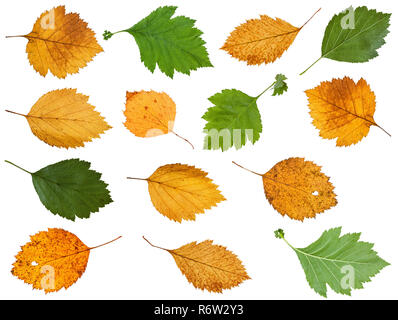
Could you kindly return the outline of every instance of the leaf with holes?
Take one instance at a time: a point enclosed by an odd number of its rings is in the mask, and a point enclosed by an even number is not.
[[[327,176],[321,172],[321,167],[310,161],[300,158],[290,158],[279,162],[265,174],[260,174],[243,167],[234,162],[234,164],[242,168],[262,177],[263,185],[266,198],[276,211],[283,215],[287,215],[293,219],[302,221],[306,218],[312,218],[337,204],[336,196],[334,192],[334,187]]]
[[[67,289],[77,281],[85,272],[91,250],[108,244],[119,239],[120,237],[101,245],[91,248],[87,246],[74,234],[62,229],[50,228],[46,231],[42,231],[30,237],[30,241],[21,247],[21,251],[16,256],[11,273],[18,278],[31,285],[34,289],[43,290],[47,293],[59,291],[63,288]]]

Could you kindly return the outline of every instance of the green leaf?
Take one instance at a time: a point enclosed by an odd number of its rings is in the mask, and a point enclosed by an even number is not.
[[[225,90],[210,97],[209,101],[215,105],[209,108],[202,118],[208,122],[205,126],[206,135],[204,148],[209,150],[212,149],[216,150],[221,148],[223,152],[234,146],[238,149],[245,145],[247,140],[254,144],[259,138],[262,131],[261,117],[256,102],[259,97],[252,97],[236,89],[229,90]]]
[[[351,7],[334,16],[329,23],[325,31],[322,46],[322,56],[301,74],[305,72],[310,68],[318,61],[322,58],[328,58],[333,60],[356,63],[361,62],[366,62],[378,56],[377,50],[385,44],[385,36],[389,33],[388,29],[391,14],[382,13],[375,10],[370,10],[366,7],[359,7],[354,10]]]
[[[371,277],[375,276],[381,270],[389,264],[378,256],[376,252],[372,250],[374,245],[370,243],[358,241],[360,237],[361,233],[346,234],[340,237],[341,231],[341,227],[326,230],[319,239],[305,248],[296,248],[292,246],[285,240],[283,231],[279,229],[275,234],[277,238],[282,238],[296,253],[304,270],[308,282],[311,288],[320,295],[326,297],[327,292],[327,288],[326,284],[337,293],[351,295],[351,289],[363,289],[363,283],[371,281]]]
[[[70,159],[53,164],[33,173],[27,171],[17,166],[19,168],[31,174],[34,187],[43,205],[52,213],[74,221],[76,217],[81,218],[89,218],[91,213],[98,212],[100,208],[112,202],[111,196],[107,188],[107,184],[100,180],[101,174],[95,171],[89,169],[91,164],[88,162],[77,159]]]
[[[202,31],[194,27],[195,20],[182,16],[172,17],[178,7],[175,6],[164,6],[157,9],[145,18],[129,29],[118,32],[128,32],[134,37],[140,50],[141,60],[148,69],[153,73],[157,64],[161,71],[171,78],[173,78],[175,70],[176,71],[189,75],[191,70],[196,70],[201,67],[212,67],[205,45],[205,41],[201,40]],[[104,37],[107,40],[115,34],[105,30]]]
[[[288,79],[287,78],[285,75],[281,74],[277,74],[275,78],[275,83],[273,87],[273,92],[272,96],[279,95],[281,95],[288,90],[288,87],[286,82],[284,81]]]

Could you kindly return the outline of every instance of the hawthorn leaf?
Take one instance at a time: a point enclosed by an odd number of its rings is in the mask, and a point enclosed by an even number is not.
[[[221,149],[223,152],[234,146],[237,150],[241,148],[249,141],[253,144],[259,140],[262,127],[261,116],[257,105],[257,101],[264,93],[273,88],[273,96],[283,94],[288,88],[285,80],[287,79],[282,73],[275,76],[275,81],[263,91],[260,95],[253,97],[237,89],[226,89],[221,92],[214,95],[208,99],[214,106],[209,108],[202,118],[208,122],[204,128],[205,135],[204,149],[211,150]]]
[[[42,231],[30,237],[30,241],[21,247],[21,251],[16,256],[16,260],[13,265],[11,272],[14,276],[22,280],[26,283],[32,285],[33,289],[43,290],[47,293],[59,291],[63,288],[67,289],[75,283],[85,272],[91,250],[98,248],[113,242],[121,238],[121,236],[113,240],[98,246],[92,247],[87,246],[74,234],[65,230],[56,228],[50,228],[46,231]],[[55,278],[50,279],[49,273],[50,269]]]
[[[201,37],[202,31],[194,27],[195,20],[183,16],[179,16],[172,18],[177,8],[176,6],[164,6],[158,8],[131,28],[114,33],[107,31],[104,32],[104,39],[108,40],[115,34],[121,32],[127,32],[133,36],[139,48],[141,56],[141,60],[148,69],[153,73],[157,64],[161,71],[171,78],[173,78],[175,70],[189,76],[191,71],[203,67],[213,67],[209,59],[205,45],[205,41]]]
[[[101,174],[88,168],[92,165],[88,162],[77,159],[69,159],[53,164],[43,168],[38,171],[33,173],[21,168],[10,162],[6,161],[31,175],[33,184],[41,202],[49,211],[64,218],[74,221],[76,217],[81,218],[89,218],[91,213],[98,212],[100,208],[105,206],[113,201],[107,188],[107,184],[101,180]]]
[[[250,279],[242,262],[235,254],[223,246],[214,244],[212,240],[207,240],[199,243],[195,242],[188,243],[177,249],[172,250],[159,247],[154,245],[143,237],[151,246],[169,253],[174,259],[177,266],[186,278],[194,287],[202,290],[206,290],[210,292],[221,293],[226,289],[231,289],[238,286],[243,282]]]
[[[32,30],[29,34],[21,36],[10,36],[6,38],[23,37],[28,40],[26,50],[30,64],[41,76],[45,77],[49,71],[58,78],[66,78],[67,75],[78,73],[80,69],[85,67],[95,56],[103,51],[102,47],[98,44],[94,32],[89,28],[87,23],[79,17],[78,13],[66,13],[65,6],[59,6],[42,13],[35,23]]]
[[[350,7],[340,13],[333,16],[325,30],[322,46],[322,56],[303,72],[300,74],[303,74],[321,59],[326,58],[338,61],[357,63],[366,62],[378,56],[377,50],[385,44],[384,38],[389,32],[388,28],[390,24],[390,20],[391,14],[379,12],[375,10],[363,6],[354,9]]]
[[[275,83],[273,87],[273,92],[272,96],[281,95],[288,90],[288,87],[286,82],[284,81],[288,79],[287,78],[285,75],[281,74],[277,74],[275,78]]]
[[[363,289],[363,283],[368,282],[385,267],[389,265],[389,263],[380,258],[374,250],[371,250],[375,244],[359,241],[361,233],[356,233],[341,235],[341,226],[324,231],[320,238],[305,248],[296,248],[289,244],[285,238],[284,232],[280,229],[275,232],[275,236],[284,240],[296,253],[298,257],[306,276],[307,281],[312,289],[323,297],[327,297],[327,285],[334,291],[340,294],[351,295],[352,289]]]
[[[206,135],[204,148],[208,150],[222,149],[222,151],[227,150],[233,146],[238,149],[245,145],[248,139],[253,144],[259,140],[262,129],[261,117],[257,105],[257,97],[252,97],[236,89],[225,90],[216,94],[209,98],[209,101],[215,105],[209,108],[202,118],[208,122],[204,128]]]

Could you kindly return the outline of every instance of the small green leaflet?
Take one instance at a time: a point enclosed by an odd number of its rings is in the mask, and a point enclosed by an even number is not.
[[[98,212],[100,208],[112,202],[111,196],[107,188],[107,184],[100,180],[101,174],[95,171],[89,169],[91,164],[88,162],[77,159],[70,159],[47,166],[36,172],[32,173],[8,161],[5,161],[30,174],[31,174],[34,187],[43,205],[52,213],[68,219],[74,221],[76,217],[81,218],[89,218],[91,213]]]
[[[207,51],[205,47],[205,41],[201,40],[202,31],[194,27],[195,20],[182,16],[171,18],[175,12],[177,8],[176,6],[164,6],[157,9],[145,18],[129,29],[113,33],[105,31],[103,35],[105,40],[110,39],[114,34],[122,32],[128,32],[134,37],[140,50],[141,60],[148,69],[153,73],[157,64],[162,72],[171,78],[174,76],[174,71],[176,71],[189,75],[191,70],[196,70],[202,67],[213,67],[209,59]]]
[[[363,289],[363,283],[371,281],[371,277],[375,276],[381,270],[389,264],[378,256],[376,252],[372,250],[374,245],[370,243],[359,241],[361,233],[346,234],[340,237],[341,231],[341,227],[324,231],[320,238],[305,248],[296,248],[290,245],[285,239],[283,230],[280,229],[274,232],[276,237],[284,240],[296,253],[304,270],[308,283],[312,289],[325,298],[327,294],[327,288],[326,284],[337,293],[351,295],[351,289]]]
[[[224,152],[233,146],[238,150],[249,141],[253,144],[259,140],[262,129],[261,116],[257,106],[257,100],[267,91],[272,88],[274,89],[273,95],[280,95],[287,90],[286,77],[279,73],[272,84],[259,95],[255,97],[250,96],[241,91],[234,89],[227,89],[210,97],[209,100],[214,106],[209,108],[202,118],[208,122],[204,128],[205,135],[204,149],[209,150],[215,150],[220,149]]]
[[[283,80],[287,80],[286,76],[282,74],[277,74],[275,78],[276,80],[273,89],[274,90],[272,96],[279,95],[281,95],[288,90],[288,88],[287,83]]]
[[[382,13],[375,10],[370,10],[366,7],[358,7],[355,10],[351,7],[333,17],[326,28],[322,44],[322,56],[301,74],[305,73],[311,67],[322,58],[328,58],[333,60],[356,63],[361,62],[366,62],[378,56],[377,50],[385,44],[385,36],[389,33],[388,29],[391,14]]]

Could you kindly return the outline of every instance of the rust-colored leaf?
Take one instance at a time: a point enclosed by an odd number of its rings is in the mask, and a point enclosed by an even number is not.
[[[85,245],[78,237],[71,233],[62,229],[48,229],[48,231],[42,231],[30,237],[31,241],[22,246],[20,251],[16,256],[16,261],[13,265],[12,274],[27,283],[32,285],[34,289],[44,290],[46,293],[58,291],[63,288],[67,289],[77,281],[85,271],[89,258],[90,250],[94,249],[112,242],[120,238],[115,239],[102,245],[90,248]]]
[[[59,78],[64,78],[69,74],[74,74],[78,72],[80,68],[84,68],[97,54],[103,51],[102,47],[98,43],[95,37],[95,34],[79,16],[77,13],[71,13],[65,14],[65,6],[59,6],[43,13],[37,20],[33,27],[33,31],[26,35],[17,37],[24,37],[28,39],[28,43],[26,49],[30,63],[40,75],[46,76],[49,70],[55,76]]]
[[[313,124],[319,131],[320,136],[326,139],[332,139],[337,138],[336,143],[337,146],[347,146],[355,144],[368,134],[370,126],[374,125],[385,131],[374,121],[373,116],[375,111],[376,103],[375,96],[366,81],[362,78],[356,83],[347,76],[342,79],[334,79],[330,82],[323,82],[318,86],[313,89],[305,91],[309,101],[310,114],[313,119]]]
[[[232,32],[221,49],[227,51],[230,55],[239,60],[246,61],[248,65],[259,65],[263,63],[267,64],[273,62],[283,54],[291,45],[300,31],[309,20],[300,28],[296,27],[285,21],[278,18],[274,19],[266,15],[261,15],[259,19],[251,19],[237,27]]]
[[[167,251],[171,254],[180,270],[187,279],[194,287],[211,292],[221,293],[226,289],[230,289],[237,286],[246,280],[250,279],[240,259],[233,253],[223,246],[213,244],[213,241],[207,240],[200,243],[194,242],[185,245],[175,250],[170,250],[152,245],[149,241],[144,238],[150,245],[159,249]]]
[[[270,170],[263,175],[249,170],[247,170],[262,177],[265,194],[267,199],[274,209],[282,215],[287,215],[293,219],[302,221],[306,218],[314,218],[316,214],[321,213],[337,204],[336,196],[334,192],[334,187],[327,176],[321,172],[321,167],[310,161],[300,158],[289,158],[278,163]]]

